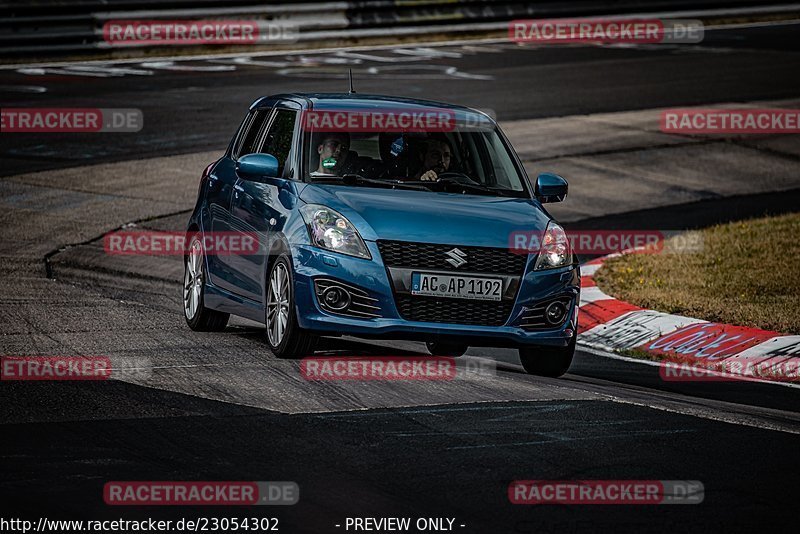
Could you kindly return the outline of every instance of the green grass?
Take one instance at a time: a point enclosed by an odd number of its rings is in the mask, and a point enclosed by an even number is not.
[[[795,213],[716,226],[702,231],[702,251],[679,253],[633,254],[608,260],[595,276],[595,281],[602,291],[617,298],[642,307],[718,322],[773,330],[785,333],[800,334],[800,274],[796,273],[800,266],[800,213]],[[665,249],[676,243],[672,240]]]

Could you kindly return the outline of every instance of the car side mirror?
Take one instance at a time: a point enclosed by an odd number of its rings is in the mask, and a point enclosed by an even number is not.
[[[534,195],[541,203],[554,202],[559,202],[564,201],[568,193],[568,184],[566,180],[557,174],[549,173],[540,173],[537,178],[534,189]]]
[[[252,153],[239,158],[236,164],[236,171],[243,179],[256,180],[263,178],[277,178],[279,165],[277,158],[270,154],[256,153]]]

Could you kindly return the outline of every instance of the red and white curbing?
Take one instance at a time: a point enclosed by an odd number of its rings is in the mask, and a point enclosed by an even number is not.
[[[615,253],[589,262],[581,266],[581,292],[578,342],[582,345],[611,352],[626,349],[634,349],[652,354],[679,365],[690,365],[694,368],[725,369],[725,375],[735,374],[742,377],[790,382],[800,382],[800,336],[717,323],[645,309],[616,299],[602,292],[596,285],[593,277],[607,259],[619,256],[623,253]],[[778,373],[764,373],[763,369],[781,369]]]

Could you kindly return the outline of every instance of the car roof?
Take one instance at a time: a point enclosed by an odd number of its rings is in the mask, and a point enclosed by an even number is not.
[[[464,113],[477,113],[489,117],[485,112],[464,106],[429,100],[383,95],[351,93],[288,93],[263,97],[254,102],[250,109],[258,107],[261,102],[277,100],[292,100],[309,109],[324,110],[360,109],[364,110],[389,107],[393,109],[409,111],[420,110],[444,109]]]

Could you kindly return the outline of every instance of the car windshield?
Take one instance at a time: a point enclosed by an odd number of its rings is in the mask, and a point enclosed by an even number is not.
[[[311,128],[306,128],[304,135],[306,162],[304,173],[307,181],[378,187],[388,187],[438,191],[455,191],[464,193],[522,197],[527,196],[520,174],[507,147],[493,122],[484,116],[473,113],[469,115],[450,113],[440,117],[444,122],[402,123],[402,112],[390,115],[383,111],[360,110],[347,112],[344,119],[331,118],[331,112],[325,111],[325,115],[316,116]],[[365,131],[374,121],[379,131]],[[325,128],[337,124],[343,128]],[[307,116],[303,124],[312,123]]]

